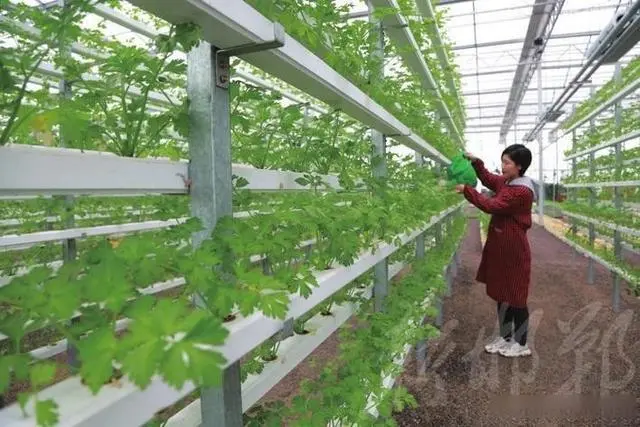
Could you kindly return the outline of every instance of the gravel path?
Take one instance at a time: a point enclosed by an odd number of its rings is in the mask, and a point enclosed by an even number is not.
[[[425,375],[417,375],[414,359],[409,360],[405,372],[399,380],[416,398],[418,405],[415,409],[408,408],[395,416],[399,426],[640,426],[640,301],[624,293],[620,313],[612,313],[611,306],[612,281],[610,273],[597,265],[595,285],[587,285],[587,260],[536,224],[529,234],[532,251],[532,285],[529,302],[531,316],[529,342],[533,352],[532,357],[514,360],[484,353],[483,346],[497,328],[495,303],[486,296],[484,286],[474,281],[481,254],[478,223],[472,220],[461,253],[462,264],[455,282],[453,295],[445,301],[445,322],[441,337],[429,345],[429,366]]]

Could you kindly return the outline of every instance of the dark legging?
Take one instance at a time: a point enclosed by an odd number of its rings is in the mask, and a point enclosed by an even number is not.
[[[519,308],[510,306],[506,303],[498,303],[498,317],[500,328],[500,333],[503,338],[508,339],[513,337],[520,345],[525,345],[527,341],[528,323],[529,312],[527,307]]]

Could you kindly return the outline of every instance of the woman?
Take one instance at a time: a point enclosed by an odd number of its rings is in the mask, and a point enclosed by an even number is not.
[[[507,357],[530,356],[531,352],[527,344],[528,319],[529,315],[527,303],[531,271],[531,256],[527,233],[532,224],[531,213],[533,203],[537,198],[536,187],[532,180],[524,175],[532,160],[531,152],[524,145],[515,144],[506,148],[502,154],[502,175],[493,174],[486,170],[482,161],[471,154],[465,154],[472,164],[481,183],[495,193],[495,197],[489,198],[477,192],[473,187],[466,185],[456,185],[456,191],[463,194],[468,201],[483,211],[492,215],[479,269],[476,278],[480,282],[485,283],[487,295],[497,302],[500,336],[484,347],[488,353],[498,353]]]

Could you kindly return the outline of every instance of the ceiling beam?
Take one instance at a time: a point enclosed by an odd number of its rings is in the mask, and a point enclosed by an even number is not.
[[[623,16],[614,24],[614,30],[609,31],[599,42],[596,48],[591,52],[583,66],[575,77],[571,80],[571,84],[560,95],[547,110],[548,114],[545,114],[534,127],[525,137],[525,141],[532,141],[543,128],[548,121],[548,117],[553,117],[556,113],[560,113],[563,106],[576,92],[582,85],[586,81],[605,63],[606,55],[602,56],[607,50],[611,51],[616,47],[616,43],[625,39],[618,30],[621,28],[634,28],[630,25],[640,11],[640,1],[636,1],[630,5]]]
[[[492,94],[508,93],[512,90],[508,89],[496,89],[492,90],[483,91],[465,92],[462,93],[463,96],[472,96]],[[566,86],[555,86],[551,87],[543,87],[542,89],[543,91],[550,90],[562,90],[566,89]],[[599,87],[599,85],[587,84],[589,85],[582,85],[581,88]],[[536,88],[528,88],[523,91],[539,90]]]
[[[477,43],[462,45],[453,46],[452,48],[455,52],[455,50],[460,50],[473,49],[477,48],[498,46],[503,45],[524,43],[525,39],[519,38],[521,39],[510,39],[500,40],[489,42]],[[561,34],[552,35],[548,37],[549,40],[574,38],[591,37],[598,36],[600,33],[600,31],[586,31],[584,32],[576,32]]]
[[[487,116],[467,117],[466,119],[467,123],[472,120],[479,120],[496,119],[500,119],[504,116],[500,115],[493,115],[491,116]],[[518,117],[536,117],[539,115],[536,113],[522,113],[524,114],[519,114]]]
[[[507,106],[503,103],[498,103],[500,104],[491,104],[479,105],[465,106],[466,111],[467,110],[476,109],[481,109],[488,108],[486,109],[495,108],[504,108]],[[538,106],[537,102],[533,103],[522,103],[521,106]],[[580,102],[579,100],[572,100],[568,103],[575,103]]]
[[[500,128],[501,124],[499,123],[486,123],[484,124],[468,125],[464,128],[466,129],[483,128]],[[519,123],[516,125],[521,126],[526,126],[533,125],[536,123],[534,122],[527,122],[523,123]]]
[[[513,80],[500,132],[500,137],[505,137],[514,121],[521,103],[529,86],[533,74],[539,64],[550,35],[561,12],[565,0],[557,0],[553,3],[546,0],[537,0],[534,4],[520,58]]]
[[[504,69],[492,70],[475,73],[467,73],[459,75],[462,78],[480,76],[487,75],[506,74],[514,72],[514,68],[506,68]],[[582,66],[582,63],[577,63],[573,64],[558,65],[548,66],[543,66],[541,70],[556,70],[560,69],[564,70],[570,68],[577,68]]]
[[[445,6],[453,4],[465,2],[470,1],[476,1],[474,0],[441,0],[434,6]]]

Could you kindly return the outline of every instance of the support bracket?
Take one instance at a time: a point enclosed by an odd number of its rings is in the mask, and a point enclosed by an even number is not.
[[[401,133],[395,134],[385,134],[385,137],[391,138],[396,137],[408,137],[412,135],[412,133],[410,132],[406,134]]]
[[[216,72],[217,78],[216,85],[221,88],[227,89],[231,78],[230,67],[230,58],[233,57],[279,48],[285,46],[286,33],[283,26],[275,22],[273,27],[274,33],[273,40],[256,43],[249,43],[229,48],[218,50],[216,54]]]
[[[287,319],[286,319],[281,330],[277,335],[277,341],[281,341],[285,339],[294,335],[294,332],[295,318],[291,317]]]
[[[400,24],[386,25],[382,24],[383,30],[387,28],[399,29],[400,28],[408,28],[410,24],[406,23],[404,24]]]

